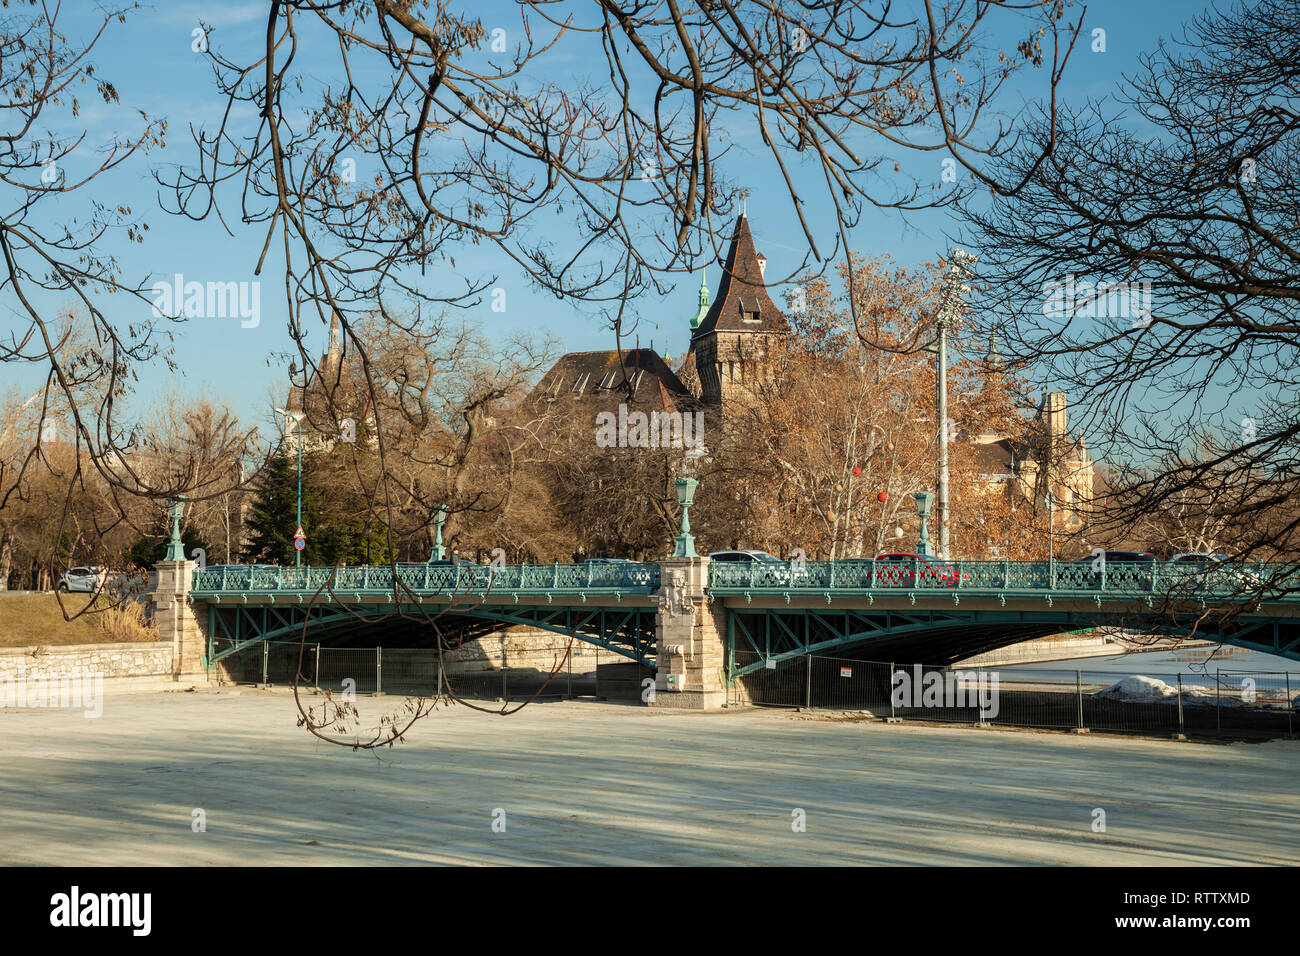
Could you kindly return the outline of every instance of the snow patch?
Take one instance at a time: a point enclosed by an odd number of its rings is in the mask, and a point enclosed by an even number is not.
[[[1177,689],[1158,679],[1137,675],[1124,678],[1098,692],[1095,696],[1103,698],[1121,700],[1149,700],[1177,696]]]

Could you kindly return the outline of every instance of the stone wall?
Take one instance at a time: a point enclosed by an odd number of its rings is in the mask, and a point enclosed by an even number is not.
[[[99,673],[105,678],[171,677],[174,673],[174,646],[169,642],[153,642],[62,645],[0,649],[0,675],[24,673],[29,678],[49,679],[74,673]]]
[[[512,630],[498,631],[465,643],[462,647],[443,653],[449,674],[472,673],[496,670],[506,665],[513,669],[533,668],[549,672],[562,660],[569,643],[568,636],[540,630],[517,628]],[[602,663],[627,659],[578,639],[573,641],[572,653],[574,673],[595,672],[598,655]]]

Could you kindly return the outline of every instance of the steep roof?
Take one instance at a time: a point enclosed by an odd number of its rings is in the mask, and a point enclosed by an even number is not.
[[[715,331],[790,332],[790,328],[781,311],[768,294],[746,216],[742,214],[738,219],[727,257],[723,265],[723,273],[717,295],[707,315],[692,334],[692,348],[695,341]]]
[[[637,348],[623,351],[621,363],[618,350],[568,353],[562,356],[543,377],[529,395],[529,402],[565,399],[581,400],[599,410],[626,402],[651,410],[668,411],[695,410],[696,400],[655,350]],[[625,377],[631,387],[630,400],[622,386]]]

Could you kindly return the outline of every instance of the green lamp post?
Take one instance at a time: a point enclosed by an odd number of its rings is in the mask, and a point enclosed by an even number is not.
[[[185,561],[185,556],[180,527],[180,523],[184,515],[184,503],[186,499],[184,495],[179,495],[171,501],[168,513],[172,523],[172,530],[165,557],[165,561]]]
[[[678,501],[682,511],[680,532],[676,539],[676,548],[672,557],[698,557],[694,544],[694,537],[690,532],[689,509],[692,504],[695,491],[698,486],[698,480],[688,477],[674,479],[675,487]]]
[[[443,529],[447,516],[447,511],[445,507],[439,506],[434,513],[434,519],[436,530],[435,542],[430,557],[430,562],[445,560],[446,550],[443,544]]]
[[[935,496],[930,492],[914,493],[918,514],[921,521],[920,538],[917,544],[917,554],[929,556],[934,554],[928,535],[928,520]]]

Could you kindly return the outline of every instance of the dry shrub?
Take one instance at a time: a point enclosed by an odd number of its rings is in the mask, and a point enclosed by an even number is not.
[[[134,602],[130,602],[120,606],[107,609],[96,617],[97,623],[112,642],[136,642],[155,641],[159,639],[156,629],[146,618],[143,605]]]

